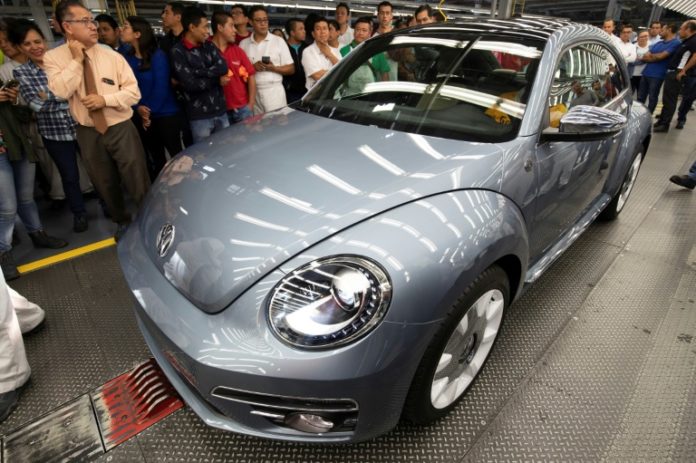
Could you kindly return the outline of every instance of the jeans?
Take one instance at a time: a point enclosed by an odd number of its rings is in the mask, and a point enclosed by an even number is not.
[[[664,80],[664,79],[652,77],[642,76],[640,83],[638,94],[638,101],[644,104],[647,98],[648,100],[648,108],[651,113],[653,113],[658,101],[660,89]]]
[[[252,116],[253,116],[253,112],[248,106],[244,106],[240,108],[235,110],[228,110],[227,115],[228,115],[230,124],[234,124],[242,121]]]
[[[207,119],[195,120],[190,121],[190,125],[194,143],[197,143],[209,137],[211,134],[223,129],[229,127],[229,120],[227,114]]]
[[[696,76],[692,76],[688,77],[686,76],[681,79],[682,87],[682,99],[679,107],[677,120],[680,122],[685,122],[694,100],[696,100]]]
[[[71,212],[77,216],[82,216],[86,215],[85,205],[80,186],[80,180],[77,161],[78,151],[79,147],[76,141],[59,141],[43,138],[43,144],[56,165],[60,174],[65,194],[68,201]]]
[[[37,206],[33,198],[35,171],[36,165],[24,158],[20,161],[10,161],[7,153],[0,153],[0,253],[11,249],[12,236],[16,215],[19,215],[28,232],[36,232],[42,229]]]

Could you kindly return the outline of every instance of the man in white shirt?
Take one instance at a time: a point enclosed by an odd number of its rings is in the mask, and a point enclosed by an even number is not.
[[[340,27],[339,32],[339,49],[353,42],[354,35],[354,31],[350,24],[350,9],[347,3],[341,2],[336,7],[335,18]]]
[[[604,20],[602,29],[608,34],[616,46],[620,48],[621,39],[614,34],[615,28],[615,22],[612,18],[608,18]]]
[[[328,21],[324,18],[318,18],[314,24],[314,28],[312,34],[314,38],[314,43],[305,49],[302,56],[302,63],[306,77],[306,89],[311,89],[319,79],[325,75],[341,58],[339,50],[328,45],[329,35],[329,28]]]
[[[620,35],[620,43],[618,43],[618,47],[622,54],[628,66],[629,75],[633,75],[634,64],[637,58],[637,53],[636,46],[630,40],[633,32],[632,25],[628,24],[624,24],[621,28]]]
[[[253,27],[253,33],[246,39],[242,40],[240,46],[244,51],[255,68],[256,74],[257,93],[254,108],[254,114],[260,114],[278,109],[288,105],[283,84],[283,76],[292,75],[295,71],[292,57],[286,43],[282,38],[269,33],[268,13],[262,5],[255,5],[250,9],[249,14]]]
[[[662,30],[662,24],[658,21],[653,21],[650,25],[648,31],[649,35],[648,46],[651,46],[656,43],[662,40],[662,38],[660,34]]]
[[[637,37],[636,50],[637,56],[631,80],[632,89],[636,92],[638,91],[643,70],[647,64],[640,59],[649,51],[649,31],[644,30],[639,33]]]

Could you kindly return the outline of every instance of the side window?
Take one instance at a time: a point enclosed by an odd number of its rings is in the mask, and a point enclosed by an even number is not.
[[[624,87],[623,77],[617,69],[615,60],[607,48],[599,44],[589,43],[576,46],[565,51],[555,72],[548,103],[549,109],[549,127],[558,128],[562,116],[571,108],[578,105],[602,106],[620,93]]]

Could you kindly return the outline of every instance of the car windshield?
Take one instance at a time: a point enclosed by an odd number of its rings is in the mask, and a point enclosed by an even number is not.
[[[497,142],[513,139],[519,130],[543,48],[544,42],[466,31],[433,31],[428,35],[417,34],[390,35],[369,40],[352,51],[294,107],[321,116],[353,123],[425,135],[474,141]]]

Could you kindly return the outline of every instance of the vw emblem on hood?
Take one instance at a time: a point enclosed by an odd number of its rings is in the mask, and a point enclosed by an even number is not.
[[[174,240],[175,234],[175,227],[169,223],[165,223],[160,229],[157,236],[156,243],[156,248],[159,256],[164,257],[167,253],[170,247]]]

